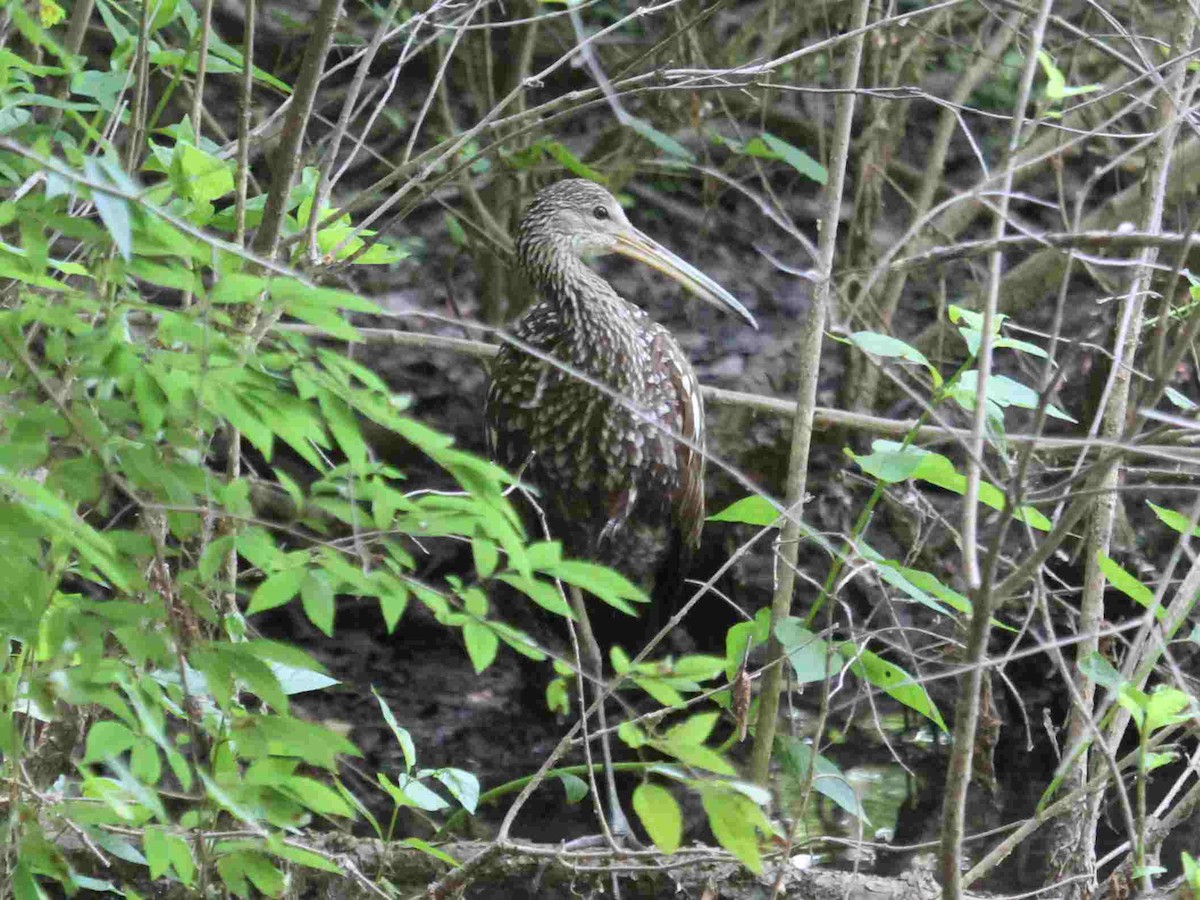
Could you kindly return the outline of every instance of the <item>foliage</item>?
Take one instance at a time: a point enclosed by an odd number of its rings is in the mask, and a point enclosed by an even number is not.
[[[6,565],[0,612],[0,774],[9,806],[0,828],[0,887],[23,899],[90,890],[138,896],[138,889],[282,896],[307,874],[363,878],[346,860],[318,849],[308,830],[356,828],[460,866],[447,850],[407,833],[409,823],[447,832],[511,785],[490,788],[463,761],[439,767],[381,693],[375,693],[399,763],[361,778],[360,748],[346,734],[304,716],[306,694],[340,687],[315,657],[263,634],[282,608],[332,637],[347,598],[370,605],[400,642],[417,608],[482,680],[507,651],[547,665],[546,705],[554,715],[578,715],[578,660],[556,656],[510,622],[512,596],[561,621],[575,618],[563,589],[577,586],[623,615],[648,601],[640,585],[527,534],[508,497],[514,478],[417,419],[376,373],[337,346],[359,344],[378,307],[361,295],[419,263],[396,223],[434,202],[454,253],[471,252],[500,304],[523,299],[502,263],[518,203],[542,180],[569,174],[609,185],[628,208],[655,196],[713,224],[718,241],[757,249],[773,267],[830,290],[835,338],[860,373],[893,377],[923,411],[907,435],[846,412],[841,419],[880,437],[847,445],[801,533],[806,607],[775,622],[757,595],[733,597],[749,617],[727,630],[723,650],[657,656],[610,648],[611,684],[627,714],[614,731],[639,761],[631,808],[659,851],[678,851],[701,812],[716,842],[756,874],[777,850],[819,838],[806,824],[818,804],[861,827],[884,827],[838,755],[865,709],[886,743],[885,717],[920,721],[914,741],[948,742],[943,675],[958,675],[974,612],[987,603],[1007,660],[1053,651],[1057,677],[1076,677],[1056,751],[1062,758],[1034,817],[1124,777],[1125,877],[1157,878],[1161,814],[1150,797],[1194,753],[1195,563],[1196,510],[1179,500],[1196,474],[1187,439],[1198,405],[1190,396],[1200,283],[1162,260],[1164,213],[1190,222],[1192,198],[1159,174],[1187,168],[1189,140],[1176,135],[1191,20],[1115,10],[1102,34],[1086,34],[1062,8],[1037,28],[958,6],[873,11],[861,90],[838,83],[856,35],[841,8],[816,21],[797,3],[638,8],[542,3],[525,10],[396,4],[345,5],[317,84],[322,96],[300,123],[314,24],[260,9],[258,48],[230,45],[198,3],[97,0],[89,23],[70,18],[94,5],[0,0],[0,542]],[[762,672],[785,672],[793,732],[775,741],[772,791],[741,779],[737,742],[756,730]],[[809,210],[827,210],[817,237],[837,237],[837,263],[812,271],[748,226],[746,208],[806,257]],[[980,460],[956,450],[980,399],[985,295],[1008,310],[994,315]],[[1128,297],[1105,306],[1081,272],[1111,294],[1129,228],[1096,232],[1119,218],[1157,236],[1138,248]],[[767,531],[783,523],[783,507],[763,489],[710,517]],[[367,432],[396,434],[434,481],[379,459]],[[1020,207],[992,241],[956,242],[976,214],[1005,210]],[[1033,696],[995,654],[982,665],[1023,712]],[[560,781],[567,804],[588,797],[582,765],[519,781]],[[458,572],[429,577],[424,553],[439,542],[463,548]],[[850,167],[825,127],[858,102]],[[1035,261],[1068,259],[1042,287],[1010,250],[1026,240]],[[958,566],[968,530],[991,556],[982,581]],[[1120,40],[1162,26],[1161,59],[1124,51]],[[1114,361],[1096,412],[1078,398],[1086,374]],[[1059,291],[1054,327],[1024,341],[1014,323],[1043,328],[1035,303]],[[1090,145],[1128,145],[1113,161],[1080,175]],[[235,139],[245,76],[250,162],[240,163]],[[931,101],[954,118],[927,129],[904,117]],[[953,267],[989,256],[988,295]],[[405,67],[428,62],[436,75],[424,97],[413,94]],[[951,173],[930,131],[970,147]],[[269,233],[279,209],[279,252],[253,253],[248,235]],[[1073,333],[1087,301],[1088,325],[1112,325],[1111,340]],[[1121,178],[1146,168],[1140,211]],[[1058,448],[1015,423],[1077,436]],[[983,728],[968,769],[988,780]],[[964,507],[972,465],[981,465],[977,510]],[[898,308],[905,280],[937,271]],[[1166,795],[1195,807],[1183,774]],[[1183,853],[1184,880],[1200,892],[1200,869]],[[138,880],[115,875],[108,858],[136,867]],[[854,409],[885,410],[872,387]],[[1134,72],[1119,88],[1105,64]],[[764,550],[748,568],[779,569]],[[1143,446],[1158,469],[1130,464]],[[963,294],[947,306],[932,283]],[[1133,525],[1121,539],[1104,516]],[[270,182],[293,162],[291,185]],[[279,148],[303,133],[293,159]],[[1003,137],[1015,108],[1024,122]]]
[[[257,637],[250,617],[296,600],[321,632],[332,634],[339,593],[374,599],[390,631],[410,602],[420,603],[461,638],[479,670],[487,667],[501,643],[542,659],[530,638],[489,616],[485,586],[500,578],[538,598],[555,591],[555,575],[582,580],[588,589],[622,607],[638,593],[617,577],[585,578],[550,545],[529,545],[505,496],[509,476],[409,417],[377,376],[349,359],[286,331],[257,342],[238,330],[239,315],[248,309],[304,321],[331,337],[356,338],[341,310],[373,311],[373,303],[281,272],[259,274],[244,257],[187,224],[210,221],[233,181],[207,168],[209,158],[176,135],[167,172],[144,169],[150,201],[109,156],[53,159],[23,149],[4,158],[15,184],[44,171],[46,188],[3,203],[5,220],[20,223],[20,243],[4,251],[0,272],[11,287],[0,320],[0,355],[4,368],[0,526],[8,569],[9,600],[0,610],[0,629],[6,636],[0,736],[8,779],[38,760],[38,735],[83,714],[90,723],[73,798],[40,805],[40,816],[8,819],[8,842],[18,851],[18,883],[38,875],[81,886],[46,836],[66,822],[100,839],[106,827],[138,828],[149,875],[192,884],[201,851],[233,893],[279,893],[281,864],[330,865],[278,840],[285,832],[318,819],[352,818],[364,809],[336,780],[340,759],[359,755],[351,741],[290,714],[290,697],[335,683],[317,662],[298,649]],[[403,436],[441,468],[461,491],[415,495],[403,484],[403,473],[374,459],[360,431],[364,418]],[[449,805],[426,785],[433,780],[469,810],[479,793],[473,776],[458,769],[416,770],[411,759],[407,771],[378,779],[396,803],[434,812]],[[471,540],[478,548],[478,580],[427,584],[414,577],[414,539],[438,536]],[[228,474],[212,464],[229,453],[234,427],[277,481],[248,470]],[[186,830],[217,830],[227,820],[277,837],[217,842],[201,850]],[[249,589],[244,614],[233,601],[233,576]],[[190,797],[183,811],[169,809],[164,796],[182,791]],[[271,515],[280,502],[291,510],[285,521]],[[79,216],[91,204],[100,222]]]
[[[946,730],[941,714],[919,681],[897,664],[850,640],[834,645],[808,630],[815,614],[811,611],[807,620],[791,619],[778,623],[777,634],[799,684],[835,677],[843,668]],[[973,409],[977,388],[977,373],[968,367],[980,346],[982,318],[978,314],[951,306],[950,319],[958,324],[969,358],[951,377],[945,379],[920,351],[894,336],[866,331],[852,333],[846,341],[878,358],[920,365],[929,376],[933,389],[929,410],[951,400],[965,409]],[[916,481],[960,495],[965,494],[966,480],[949,457],[914,445],[915,429],[901,442],[874,440],[871,454],[856,454],[847,447],[845,454],[876,482],[876,499],[887,486]],[[972,608],[969,599],[941,582],[936,575],[881,556],[862,539],[871,517],[865,515],[826,583],[833,583],[842,561],[852,558],[906,598],[948,617],[969,617]],[[1007,376],[993,375],[989,381],[990,437],[996,445],[1004,444],[1004,409],[1010,405],[1036,410],[1042,402],[1035,392]],[[711,520],[771,527],[780,522],[779,511],[762,495],[751,495],[711,516]],[[985,482],[979,488],[978,501],[1042,532],[1050,531],[1052,522],[1032,505],[1012,507],[1006,491]],[[996,321],[994,346],[1036,356],[1046,355],[1037,345],[1001,336],[1002,316]],[[728,639],[730,672],[736,667],[735,654],[745,653],[745,640]],[[751,647],[767,641],[764,633],[751,640]],[[817,765],[833,765],[819,755]],[[1056,410],[1058,417],[1073,421],[1068,415]]]

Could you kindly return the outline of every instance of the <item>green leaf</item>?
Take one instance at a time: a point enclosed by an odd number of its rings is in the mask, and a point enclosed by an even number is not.
[[[931,573],[902,566],[894,560],[883,560],[880,564],[880,571],[888,570],[893,572],[917,593],[927,598],[934,597],[960,613],[970,615],[973,608],[968,598],[956,591],[944,585]],[[932,608],[938,608],[930,599],[927,604]],[[993,625],[1008,627],[994,620]],[[914,599],[920,599],[911,593]]]
[[[590,180],[602,185],[607,185],[608,181],[603,174],[588,166],[576,157],[565,145],[553,140],[544,140],[537,143],[549,155],[574,175]]]
[[[1200,408],[1196,403],[1176,389],[1170,386],[1166,386],[1164,390],[1166,396],[1169,401],[1179,409],[1185,412],[1192,412]]]
[[[358,332],[336,309],[322,305],[295,301],[287,304],[285,308],[287,313],[302,321],[321,329],[330,337],[350,342],[361,342],[361,337]]]
[[[668,671],[670,676],[692,679],[698,681],[705,681],[714,679],[720,676],[724,669],[726,660],[722,657],[700,654],[690,654],[675,661]]]
[[[101,219],[122,258],[128,263],[132,257],[132,228],[128,203],[124,198],[107,192],[98,187],[92,189],[92,198]],[[112,176],[112,169],[116,165],[106,158],[89,156],[84,158],[84,170],[89,181],[97,185],[109,188],[117,188],[118,184]]]
[[[1038,51],[1037,58],[1047,79],[1045,94],[1050,101],[1060,101],[1065,97],[1066,82],[1065,75],[1054,65],[1050,56],[1045,51]]]
[[[108,720],[102,720],[94,724],[89,731],[86,743],[84,763],[102,762],[114,758],[131,749],[137,740],[137,736],[126,726],[119,722]]]
[[[619,573],[606,567],[592,563],[575,560],[563,560],[543,570],[547,574],[584,590],[608,604],[630,615],[635,615],[633,608],[628,605],[627,600],[642,603],[649,602],[649,598],[644,591]]]
[[[1033,410],[1037,409],[1040,399],[1036,391],[1004,375],[993,373],[988,378],[988,401],[1002,408],[1012,406]],[[974,399],[977,395],[978,370],[969,370],[961,375],[959,381],[951,395],[967,409],[974,409]],[[1052,404],[1046,403],[1047,414],[1051,417],[1075,423],[1076,419]]]
[[[824,167],[804,151],[773,135],[765,132],[744,143],[716,132],[709,132],[715,142],[722,144],[735,154],[785,162],[801,174],[822,185],[827,184],[828,174]]]
[[[439,860],[452,868],[458,868],[462,863],[445,851],[426,842],[418,838],[409,837],[399,842],[402,846],[409,846],[419,850]]]
[[[686,744],[676,744],[659,741],[654,742],[654,746],[688,766],[728,777],[736,777],[737,771],[729,761],[720,753],[706,746]]]
[[[859,331],[848,336],[846,340],[865,352],[884,358],[898,358],[925,366],[935,377],[935,385],[940,386],[941,379],[926,357],[920,351],[903,341],[890,335],[867,331]]]
[[[1121,685],[1117,698],[1118,703],[1129,712],[1138,729],[1143,735],[1147,733],[1144,728],[1145,714],[1145,709],[1149,701],[1148,695],[1139,689],[1131,683],[1126,683]]]
[[[270,667],[247,649],[244,643],[233,644],[224,642],[212,641],[195,647],[190,654],[191,663],[208,678],[208,685],[220,701],[231,690],[234,678],[242,681],[248,690],[282,713],[287,711],[287,697]],[[228,697],[220,705],[227,705]]]
[[[1100,569],[1110,584],[1118,590],[1145,608],[1149,609],[1153,607],[1157,618],[1161,620],[1166,618],[1166,611],[1160,606],[1154,607],[1154,592],[1144,585],[1134,576],[1102,552],[1097,551],[1097,559]]]
[[[208,381],[201,388],[201,397],[206,407],[226,419],[239,432],[269,461],[272,454],[274,442],[274,434],[255,411],[233,390]]]
[[[245,860],[246,854],[240,853],[219,856],[216,861],[218,873],[227,889],[233,894],[241,898],[249,898],[251,889],[246,879],[245,866]]]
[[[307,668],[296,667],[276,662],[269,662],[268,665],[278,681],[285,694],[289,696],[296,694],[320,690],[341,683],[337,680],[322,672]]]
[[[406,609],[408,600],[408,589],[401,583],[393,579],[384,579],[385,588],[379,592],[379,600],[380,608],[388,634],[392,634],[399,620]]]
[[[1144,771],[1148,772],[1174,762],[1178,759],[1178,754],[1174,752],[1166,752],[1162,753],[1146,753],[1142,759],[1141,766]],[[1160,871],[1167,871],[1163,869]]]
[[[304,611],[311,622],[326,636],[333,636],[335,606],[334,591],[328,577],[323,571],[314,569],[306,572],[300,587],[300,592]]]
[[[766,497],[757,494],[742,499],[735,502],[721,511],[708,517],[706,521],[732,522],[753,525],[762,527],[777,526],[781,519],[781,515],[775,507]]]
[[[471,586],[459,589],[456,583],[457,592],[464,603],[465,612],[470,616],[482,619],[489,613],[489,603],[486,595],[479,587]]]
[[[502,573],[496,578],[522,592],[540,606],[555,614],[574,620],[575,616],[570,607],[563,598],[558,588],[554,585],[546,582],[507,573]]]
[[[1065,75],[1055,66],[1051,57],[1044,51],[1038,51],[1037,58],[1047,79],[1045,90],[1045,96],[1048,101],[1057,104],[1066,98],[1097,91],[1101,89],[1102,85],[1094,83],[1090,85],[1073,87],[1066,85]]]
[[[695,715],[684,722],[669,729],[661,740],[651,741],[654,747],[690,766],[733,778],[736,774],[736,770],[720,753],[703,745],[703,741],[708,737],[717,720],[718,713],[714,712]]]
[[[961,613],[969,615],[971,611],[970,601],[963,595],[945,586],[931,573],[905,567],[893,560],[886,559],[862,540],[855,546],[863,559],[873,564],[881,580],[901,590],[905,595],[943,615],[951,615],[950,611],[941,605],[940,601]],[[995,626],[1007,628],[1004,624],[993,620]]]
[[[847,449],[846,453],[866,472],[886,483],[893,483],[911,478],[921,480],[961,495],[966,492],[966,476],[958,472],[952,461],[940,454],[886,440],[877,440],[872,443],[872,453],[865,456],[858,455]],[[1013,512],[1013,517],[1041,531],[1049,531],[1053,525],[1046,516],[1031,506],[1022,506]],[[985,482],[980,484],[979,501],[994,509],[1003,510],[1005,505],[1004,494],[995,486]]]
[[[146,828],[143,833],[143,852],[145,856],[151,879],[156,880],[166,873],[170,865],[166,833],[160,828],[151,826]]]
[[[130,773],[140,782],[148,786],[153,786],[157,784],[161,776],[161,760],[154,742],[143,737],[134,744],[130,759]]]
[[[285,669],[289,667],[327,675],[326,669],[315,659],[299,647],[266,639],[245,640],[238,645],[238,649],[265,661],[281,664]]]
[[[690,744],[701,744],[708,738],[716,724],[719,716],[718,712],[707,712],[692,716],[683,722],[668,729],[665,735],[665,740],[675,745]]]
[[[139,369],[134,375],[134,397],[144,426],[147,432],[153,433],[158,431],[165,419],[164,395],[149,373],[144,369]]]
[[[632,680],[634,684],[645,691],[661,705],[668,708],[682,708],[686,702],[681,693],[670,684],[653,677],[641,676],[633,676]]]
[[[563,678],[553,678],[546,684],[545,697],[547,710],[553,713],[565,716],[570,712],[570,696],[567,679]]]
[[[443,785],[468,813],[475,814],[480,795],[480,784],[478,778],[470,772],[456,768],[445,768],[434,772],[433,777]]]
[[[770,631],[770,608],[764,607],[757,612],[753,620],[736,624],[726,632],[725,647],[725,672],[727,679],[732,680],[747,658],[749,649],[751,650],[767,642]]]
[[[870,822],[853,786],[835,763],[819,754],[813,760],[813,747],[789,735],[781,739],[782,754],[780,760],[783,775],[797,787],[806,779],[811,769],[813,787],[848,813],[866,824]]]
[[[835,675],[841,668],[841,663],[831,658],[832,649],[828,643],[804,627],[800,619],[792,616],[777,622],[776,635],[783,647],[793,667],[796,681],[801,684],[819,682]]]
[[[1187,693],[1175,688],[1159,685],[1149,696],[1146,706],[1146,716],[1143,727],[1146,734],[1152,734],[1168,725],[1185,722],[1191,718],[1190,714],[1182,712],[1192,706],[1193,700]]]
[[[449,212],[444,212],[443,219],[450,239],[456,246],[461,248],[467,246],[468,240],[465,230],[456,216]]]
[[[1131,869],[1131,879],[1139,879],[1164,874],[1168,871],[1165,867],[1157,865],[1143,865],[1141,866],[1136,866]]]
[[[1049,532],[1052,528],[1052,524],[1046,516],[1032,506],[1021,506],[1013,514],[1014,518],[1027,524],[1031,527],[1044,532]],[[981,489],[980,499],[995,508],[1002,508],[1002,501],[995,503],[984,501],[984,493]]]
[[[771,833],[770,826],[758,805],[740,793],[730,790],[711,787],[700,787],[700,793],[703,807],[707,815],[710,827],[719,844],[731,853],[755,874],[763,874],[763,865],[759,848],[758,831],[766,835]]]
[[[305,867],[338,875],[344,874],[344,870],[334,862],[321,854],[304,848],[285,844],[273,837],[268,842],[268,848],[278,857]]]
[[[179,141],[175,145],[171,170],[172,180],[179,194],[199,205],[206,205],[234,191],[233,163],[225,161],[183,141]]]
[[[981,312],[974,311],[952,304],[948,308],[947,315],[953,323],[965,323],[969,327],[978,331],[982,329],[984,316]],[[1003,322],[1009,317],[1005,314],[999,313],[993,316],[993,333],[998,334]]]
[[[136,865],[147,866],[147,860],[141,851],[128,839],[119,835],[98,831],[92,831],[89,837],[102,849],[107,851],[117,858]]]
[[[46,895],[40,888],[27,863],[23,861],[17,861],[12,881],[13,896],[15,900],[46,900]]]
[[[158,0],[156,7],[156,11],[151,21],[150,26],[151,32],[155,32],[169,24],[175,17],[177,10],[179,0]]]
[[[211,303],[223,305],[230,304],[257,303],[267,293],[269,283],[266,278],[242,273],[228,273],[221,276],[209,291],[209,299]]]
[[[647,833],[656,847],[663,852],[669,854],[675,852],[681,844],[683,824],[681,811],[674,797],[669,790],[659,785],[647,782],[640,785],[635,789],[632,799],[633,807]]]
[[[558,777],[563,786],[568,804],[575,804],[582,800],[587,794],[589,790],[588,784],[584,780],[573,774],[568,772],[559,772]]]
[[[397,720],[389,705],[372,685],[371,691],[379,703],[384,720],[389,726],[401,749],[405,760],[406,770],[411,770],[416,764],[417,759],[415,746],[408,731],[399,725]]]
[[[335,771],[338,754],[361,756],[360,751],[347,739],[336,732],[317,724],[286,716],[272,715],[256,715],[239,719],[234,730],[240,751],[248,758],[270,755],[296,757],[312,765]]]
[[[1170,528],[1180,533],[1195,537],[1200,536],[1200,525],[1193,526],[1187,516],[1170,509],[1159,506],[1147,500],[1148,505],[1159,519]]]
[[[838,644],[838,650],[850,663],[850,669],[857,676],[881,689],[890,696],[934,722],[943,732],[948,731],[936,706],[924,688],[900,667],[883,659],[870,650],[860,650],[851,640]]]
[[[772,134],[765,132],[760,137],[765,144],[776,157],[794,168],[799,173],[823,186],[828,182],[827,169],[805,152]]]
[[[258,760],[249,766],[245,773],[244,778],[245,783],[249,785],[273,787],[282,783],[294,775],[299,763],[296,759],[280,757],[268,757]]]
[[[247,615],[272,609],[289,602],[300,590],[308,575],[308,570],[302,567],[294,567],[272,575],[259,585],[253,593],[246,611]]]
[[[318,401],[329,428],[356,473],[360,474],[365,471],[368,461],[368,451],[359,429],[358,423],[352,411],[343,399],[327,391],[321,390],[318,394]]]
[[[1046,351],[1037,345],[1032,343],[1016,339],[1005,337],[996,337],[993,341],[993,349],[998,349],[1011,348],[1039,358],[1048,359],[1049,355]],[[978,354],[978,343],[976,342],[972,355]]]
[[[499,552],[494,541],[477,536],[472,539],[471,545],[473,558],[477,573],[481,579],[487,579],[495,572],[499,559]]]
[[[1181,853],[1181,861],[1184,875],[1188,885],[1195,889],[1200,889],[1200,863],[1188,853],[1185,851]]]
[[[859,455],[847,450],[846,452],[864,472],[887,484],[902,482],[916,476],[916,472],[922,465],[929,452],[913,446],[904,447],[894,442],[875,441],[872,445],[872,452],[868,455]]]
[[[695,162],[695,156],[685,147],[673,138],[657,129],[644,119],[631,115],[627,115],[622,122],[638,134],[652,143],[660,150],[671,156],[690,162]]]
[[[449,808],[449,804],[417,779],[405,774],[399,775],[397,784],[393,784],[385,773],[377,773],[377,779],[398,806],[413,807],[429,812],[434,812]]]
[[[243,871],[252,884],[260,891],[270,897],[278,897],[282,895],[284,887],[284,880],[281,872],[265,855],[254,853],[239,854],[243,857]]]
[[[192,851],[188,842],[178,834],[167,834],[165,838],[167,853],[172,866],[180,880],[187,887],[191,886],[196,873],[196,866],[192,856]]]
[[[499,646],[499,638],[487,625],[472,618],[463,624],[463,635],[469,657],[477,674],[481,674],[494,662]]]
[[[283,783],[284,790],[309,809],[319,814],[347,817],[353,817],[354,812],[342,797],[330,787],[314,779],[302,776],[292,776]]]
[[[347,290],[308,284],[296,278],[275,278],[271,283],[271,296],[285,304],[295,303],[305,305],[321,306],[330,309],[340,309],[368,314],[378,314],[382,311],[376,302],[368,298]]]
[[[615,673],[619,675],[624,675],[630,672],[632,665],[632,661],[623,648],[618,645],[613,645],[609,651],[610,659]]]

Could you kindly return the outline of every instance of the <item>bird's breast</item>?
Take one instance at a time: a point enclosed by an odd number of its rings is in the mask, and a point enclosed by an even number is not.
[[[597,323],[565,322],[556,309],[541,303],[514,328],[514,336],[536,352],[531,354],[506,345],[495,359],[487,416],[497,458],[539,488],[556,535],[565,536],[575,552],[594,552],[599,534],[613,535],[631,514],[643,525],[667,525],[689,474],[672,434],[685,433],[685,425],[701,426],[684,436],[696,443],[702,436],[702,422],[695,422],[694,399],[680,394],[681,373],[690,378],[690,364],[670,334],[642,313],[608,317]]]

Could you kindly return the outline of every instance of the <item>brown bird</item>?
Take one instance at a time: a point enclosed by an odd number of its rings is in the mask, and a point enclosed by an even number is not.
[[[654,572],[669,541],[684,556],[699,543],[704,517],[704,410],[696,377],[686,356],[669,331],[622,297],[583,262],[585,257],[615,252],[637,259],[674,278],[697,297],[734,313],[756,328],[754,318],[728,291],[633,226],[612,194],[588,180],[563,180],[540,191],[527,209],[518,228],[517,254],[520,267],[534,285],[541,300],[512,329],[513,337],[573,370],[566,371],[506,343],[494,362],[486,412],[492,455],[539,489],[551,531],[570,555],[611,564],[637,579]],[[625,403],[594,387],[603,384]]]
[[[697,380],[685,354],[670,333],[625,299],[583,262],[585,257],[615,252],[637,259],[674,278],[699,298],[734,312],[755,328],[754,318],[728,291],[634,227],[610,192],[587,180],[563,180],[538,192],[517,229],[518,262],[541,298],[515,326],[512,335],[539,353],[539,357],[506,343],[494,362],[486,409],[488,439],[494,457],[538,488],[552,535],[562,540],[569,556],[609,563],[637,579],[653,572],[670,537],[667,563],[680,583],[686,558],[699,542],[704,516],[704,411]],[[611,828],[606,837],[628,838],[631,830],[618,800],[603,702],[598,710]],[[593,681],[602,679],[603,660],[579,589],[571,587],[571,602],[580,626],[586,670]]]

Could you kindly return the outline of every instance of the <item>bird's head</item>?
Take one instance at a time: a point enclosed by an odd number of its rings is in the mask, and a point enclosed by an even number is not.
[[[578,258],[618,253],[640,261],[671,277],[696,297],[737,315],[752,327],[757,327],[754,318],[734,296],[710,278],[633,226],[612,194],[593,182],[581,179],[570,179],[557,182],[541,190],[526,210],[519,227],[517,240],[518,254],[523,264],[535,273],[552,265],[555,257],[568,256]]]

